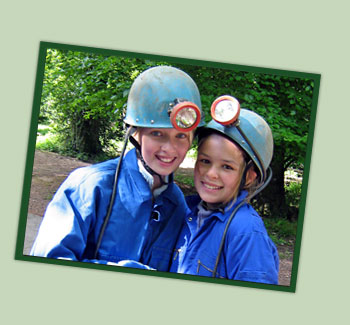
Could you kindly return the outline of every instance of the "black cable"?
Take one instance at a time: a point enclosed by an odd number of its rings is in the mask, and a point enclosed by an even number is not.
[[[134,146],[136,150],[136,153],[137,157],[144,167],[148,173],[149,173],[153,176],[157,176],[159,178],[161,185],[167,185],[170,183],[165,181],[161,175],[156,172],[149,166],[148,165],[143,158],[141,151],[141,147],[137,140],[131,136],[129,139],[130,141]]]
[[[253,151],[254,154],[257,159],[258,160],[261,167],[261,171],[264,173],[264,169],[263,171],[264,166],[260,157],[257,153],[257,151],[252,143],[245,134],[241,128],[239,124],[240,123],[237,123],[236,128],[239,132],[243,138],[247,143]],[[261,182],[264,181],[264,180],[266,176],[267,175],[263,174],[262,177]]]
[[[130,135],[135,129],[134,127],[130,126],[127,131],[125,137],[124,143],[120,157],[116,168],[114,180],[112,193],[108,208],[108,210],[101,229],[95,249],[94,255],[94,259],[98,258],[97,257],[98,250],[101,244],[104,233],[111,215],[112,210],[115,199],[118,180],[118,178],[122,162],[124,155],[128,142]]]

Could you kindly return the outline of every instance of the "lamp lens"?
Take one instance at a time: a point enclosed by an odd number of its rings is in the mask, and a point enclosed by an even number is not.
[[[186,129],[191,127],[196,123],[197,119],[197,113],[193,108],[189,107],[186,107],[177,112],[175,120],[177,125],[177,126],[182,129]]]
[[[234,118],[234,117],[237,113],[238,109],[237,105],[233,102],[229,100],[222,100],[216,105],[215,110],[215,116],[218,121],[225,122],[230,120]]]

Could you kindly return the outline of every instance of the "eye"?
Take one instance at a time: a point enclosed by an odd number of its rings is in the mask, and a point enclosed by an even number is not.
[[[223,168],[227,170],[234,170],[234,168],[230,166],[225,164],[224,166],[223,164]]]
[[[210,164],[210,161],[208,159],[202,158],[203,159],[199,159],[200,163],[205,164]]]
[[[152,130],[150,134],[155,137],[159,137],[162,136],[162,133],[159,131],[154,130],[153,132]]]
[[[186,139],[187,138],[187,134],[183,133],[180,133],[176,135],[177,138],[182,139]]]

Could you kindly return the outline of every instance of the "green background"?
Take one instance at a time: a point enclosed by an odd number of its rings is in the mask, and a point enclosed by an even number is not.
[[[312,322],[320,324],[343,323],[348,319],[349,223],[348,201],[349,119],[348,89],[349,59],[348,33],[350,25],[348,18],[349,6],[346,2],[336,0],[329,3],[314,1],[216,1],[210,5],[200,1],[179,1],[167,4],[163,1],[135,1],[131,2],[103,1],[12,1],[1,5],[2,18],[0,22],[1,43],[1,163],[1,180],[0,205],[2,209],[0,222],[1,272],[1,319],[16,324],[21,322],[43,324],[79,323],[94,324],[99,322],[163,324],[195,323],[208,324],[224,322],[250,324],[292,324]],[[39,46],[39,41],[45,41],[236,64],[322,74],[315,130],[296,293],[292,293],[162,278],[20,261],[14,259],[17,232]]]

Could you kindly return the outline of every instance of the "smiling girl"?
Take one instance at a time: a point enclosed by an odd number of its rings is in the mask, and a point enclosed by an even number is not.
[[[199,133],[198,154],[194,172],[194,182],[198,195],[186,198],[189,208],[186,220],[176,246],[170,271],[174,272],[272,284],[278,284],[278,275],[279,261],[276,247],[269,237],[263,223],[262,219],[249,203],[251,199],[263,185],[266,180],[268,167],[272,158],[273,140],[270,128],[262,118],[254,112],[242,109],[237,123],[225,126],[213,120]]]

